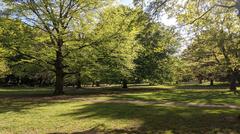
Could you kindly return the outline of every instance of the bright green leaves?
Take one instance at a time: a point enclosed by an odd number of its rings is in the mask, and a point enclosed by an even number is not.
[[[139,44],[141,44],[143,48],[142,49],[139,53],[138,57],[135,61],[136,65],[136,69],[135,73],[137,77],[141,80],[145,80],[149,82],[154,84],[157,83],[162,83],[168,81],[172,81],[174,76],[173,75],[174,70],[172,70],[171,66],[173,66],[174,60],[173,53],[174,55],[179,45],[176,34],[165,26],[157,23],[148,22],[146,26],[139,34],[137,39],[138,39]]]
[[[185,51],[183,56],[186,62],[191,64],[191,72],[199,79],[210,79],[214,78],[219,80],[225,78],[226,78],[227,74],[233,70],[239,68],[239,58],[237,50],[239,50],[239,43],[237,43],[239,40],[239,19],[236,13],[234,5],[236,1],[221,0],[223,1],[215,0],[196,0],[194,1],[189,1],[181,7],[181,12],[177,16],[179,23],[189,26],[187,30],[190,34],[194,34],[193,38],[191,43]]]
[[[134,68],[134,64],[133,61],[136,57],[137,53],[136,52],[139,48],[135,41],[136,36],[140,29],[137,26],[135,20],[137,19],[136,12],[128,7],[121,6],[119,7],[113,7],[106,9],[103,13],[99,23],[96,28],[97,31],[96,36],[96,40],[100,40],[104,41],[100,43],[97,48],[98,50],[98,60],[102,67],[102,75],[104,80],[111,79],[114,81],[120,81],[120,79],[130,77],[132,72]]]

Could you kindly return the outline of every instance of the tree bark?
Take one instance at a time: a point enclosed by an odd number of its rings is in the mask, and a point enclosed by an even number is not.
[[[214,80],[212,79],[210,79],[210,86],[214,86]]]
[[[92,82],[92,87],[96,86],[95,85],[95,82],[93,80]]]
[[[237,79],[238,73],[236,69],[234,70],[233,70],[231,75],[230,82],[230,91],[234,92],[234,94],[239,94],[239,92],[237,90]]]
[[[78,89],[82,88],[81,75],[79,72],[77,75],[76,73],[77,84],[76,82],[77,86],[76,88]]]
[[[63,63],[63,59],[62,48],[63,42],[64,41],[60,40],[58,42],[58,48],[56,52],[55,70],[56,78],[55,88],[54,95],[60,95],[64,94],[63,90],[64,82],[64,78]]]
[[[77,81],[77,89],[83,88],[82,87],[81,80],[79,78]]]
[[[100,87],[100,81],[98,79],[96,82],[96,87]]]
[[[123,79],[122,84],[122,88],[128,88],[127,84],[128,84],[127,80],[125,79]]]
[[[202,84],[203,83],[201,78],[200,80],[199,78],[199,84]]]

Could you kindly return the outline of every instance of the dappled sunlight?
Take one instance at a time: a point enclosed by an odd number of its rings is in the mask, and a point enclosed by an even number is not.
[[[0,0],[0,134],[148,134],[240,134],[240,18],[240,0]]]
[[[87,118],[90,120],[100,119],[104,119],[108,121],[112,120],[117,123],[124,121],[125,123],[131,121],[139,125],[129,123],[129,127],[135,126],[139,132],[144,131],[152,130],[162,132],[169,130],[173,130],[175,132],[182,132],[186,131],[191,132],[196,132],[200,130],[204,132],[209,132],[217,128],[221,129],[222,128],[227,128],[229,125],[229,129],[236,128],[234,127],[239,127],[238,120],[231,120],[227,121],[225,117],[233,116],[234,117],[238,115],[232,114],[237,110],[215,109],[198,108],[178,107],[180,106],[171,107],[152,105],[144,105],[124,103],[111,103],[105,102],[107,103],[96,103],[84,105],[84,107],[79,108],[74,111],[67,114],[59,115],[62,116],[68,116],[73,117],[77,120],[81,120]],[[108,127],[110,122],[102,122],[107,127],[104,129],[112,129],[114,128]],[[231,126],[232,122],[235,124]],[[136,126],[140,125],[139,127]]]
[[[74,90],[68,89],[72,91],[68,95],[56,96],[38,96],[32,97],[19,94],[10,97],[6,97],[0,100],[0,128],[3,128],[0,133],[9,132],[9,131],[22,133],[26,132],[39,133],[47,133],[51,132],[55,133],[92,132],[115,133],[136,133],[147,132],[152,133],[156,132],[163,133],[182,133],[189,132],[196,133],[200,131],[204,133],[224,132],[228,133],[232,132],[239,133],[238,128],[240,127],[238,118],[239,114],[240,103],[238,97],[229,92],[222,90],[208,89],[210,90],[182,90],[178,89],[152,91],[154,90],[150,89],[149,91],[136,88],[122,91],[119,89],[100,89],[88,91],[90,89],[83,89],[84,94],[73,94]],[[43,89],[35,89],[34,92],[38,91]],[[11,92],[18,92],[16,89]],[[103,95],[101,92],[103,90]]]
[[[192,90],[183,91],[179,90],[168,90],[170,91],[165,91],[149,93],[144,93],[128,94],[120,96],[120,98],[125,98],[148,101],[155,101],[166,102],[177,102],[181,103],[182,102],[186,103],[199,104],[228,104],[239,105],[240,107],[240,101],[239,96],[237,96],[229,92],[223,91],[212,90],[212,91]]]

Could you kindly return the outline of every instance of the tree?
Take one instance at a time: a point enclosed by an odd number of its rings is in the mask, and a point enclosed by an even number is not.
[[[2,60],[0,62],[0,78],[1,78],[7,75],[7,73],[8,75],[10,71],[8,65],[7,67],[6,61]]]
[[[140,79],[144,80],[143,79],[147,80],[151,83],[162,83],[165,81],[172,81],[173,79],[173,73],[171,69],[171,67],[173,64],[173,55],[176,51],[179,45],[179,43],[177,39],[177,34],[176,34],[169,28],[165,26],[158,23],[152,22],[147,22],[146,26],[139,34],[137,38],[139,42],[142,46],[142,50],[140,52],[139,50],[139,55],[137,59],[135,60],[136,66],[136,76]]]
[[[98,71],[96,74],[101,82],[112,84],[110,83],[118,83],[122,80],[123,87],[128,87],[126,86],[128,79],[132,78],[132,73],[135,67],[133,60],[136,58],[139,47],[135,39],[137,35],[141,28],[139,26],[137,21],[138,17],[139,10],[132,9],[126,6],[121,6],[117,7],[110,7],[105,9],[94,31],[98,32],[94,33],[96,41],[101,41],[98,46],[95,47],[96,53],[96,61],[98,65],[96,70]]]
[[[199,79],[198,80],[201,85],[203,80],[208,80],[210,81],[210,85],[212,85],[214,84],[214,80],[220,80],[220,78],[225,77],[226,77],[226,70],[220,68],[219,64],[216,60],[217,57],[217,59],[222,55],[217,55],[216,50],[214,47],[209,44],[203,43],[198,42],[196,38],[195,41],[190,45],[188,47],[183,53],[182,56],[184,61],[188,63],[190,67],[190,69],[189,71],[193,73],[195,78]]]
[[[73,24],[78,24],[79,27],[81,27],[81,22],[87,19],[89,14],[96,14],[96,10],[106,5],[108,1],[102,0],[101,1],[97,0],[76,0],[78,1],[72,0],[67,1],[61,0],[52,0],[54,1],[46,0],[42,1],[34,0],[24,0],[20,1],[4,0],[8,4],[12,11],[16,13],[15,16],[18,16],[22,21],[31,26],[39,29],[43,32],[47,34],[49,42],[43,47],[49,48],[49,53],[54,54],[54,56],[50,57],[48,61],[41,60],[49,64],[54,67],[53,71],[55,72],[56,79],[54,95],[59,95],[65,93],[63,92],[64,76],[67,74],[72,72],[64,72],[67,67],[65,64],[65,58],[71,53],[68,42],[73,40],[77,40],[80,38],[72,38],[71,36],[74,32]],[[77,49],[84,47],[80,44]],[[29,55],[29,57],[32,57],[30,53],[24,53]]]
[[[238,75],[239,69],[239,42],[239,31],[237,27],[239,27],[239,21],[237,15],[231,15],[235,13],[233,9],[228,9],[218,7],[220,8],[215,8],[203,16],[199,20],[192,24],[191,31],[195,33],[193,42],[191,46],[194,50],[197,55],[198,52],[198,57],[203,60],[203,59],[214,66],[218,66],[214,69],[222,70],[226,70],[223,72],[228,72],[229,76],[230,86],[231,91],[237,93],[236,88],[237,84],[236,83]],[[204,14],[205,11],[204,8],[201,10],[194,9],[193,6],[198,3],[192,2],[186,8],[184,13],[179,16],[179,21],[184,23],[189,22],[189,18],[198,14]],[[191,12],[191,14],[188,13]],[[210,1],[213,2],[215,1]]]

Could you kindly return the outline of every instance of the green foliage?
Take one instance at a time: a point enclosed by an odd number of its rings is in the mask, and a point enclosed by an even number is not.
[[[4,77],[5,76],[10,73],[10,70],[6,63],[6,61],[2,60],[0,62],[0,78]]]
[[[176,51],[179,45],[179,43],[177,39],[177,37],[172,30],[164,27],[166,26],[161,26],[157,23],[148,23],[144,29],[139,34],[137,38],[139,42],[142,46],[142,50],[139,53],[139,55],[135,62],[137,64],[136,71],[136,76],[141,80],[146,80],[150,82],[151,83],[162,83],[165,81],[172,81],[174,76],[173,71],[171,67],[174,62],[173,58],[174,59],[173,55]]]
[[[113,7],[106,9],[103,13],[99,23],[96,28],[97,33],[95,35],[97,40],[105,40],[96,46],[97,52],[97,63],[99,63],[101,67],[98,70],[102,81],[109,82],[114,82],[114,83],[118,82],[122,79],[131,77],[131,73],[133,72],[135,66],[133,62],[137,55],[137,51],[139,50],[139,46],[136,42],[135,38],[138,33],[140,29],[135,21],[139,17],[137,16],[138,10],[133,10],[128,7],[121,6],[119,7]]]
[[[185,52],[185,57],[188,61],[188,62],[192,64],[192,70],[197,77],[201,77],[205,79],[220,79],[230,75],[233,70],[238,70],[240,66],[239,62],[240,48],[238,41],[239,33],[238,26],[239,28],[239,21],[236,15],[234,15],[235,12],[232,8],[228,9],[221,7],[214,7],[213,9],[209,10],[209,12],[197,20],[192,24],[191,31],[195,33],[195,37],[192,43]],[[189,19],[194,16],[198,16],[205,13],[207,11],[202,7],[208,7],[218,2],[215,1],[203,2],[194,1],[189,3],[185,9],[185,13],[179,14],[179,21],[185,23],[189,23]],[[231,2],[227,2],[225,1],[220,4],[229,5],[234,4]]]

